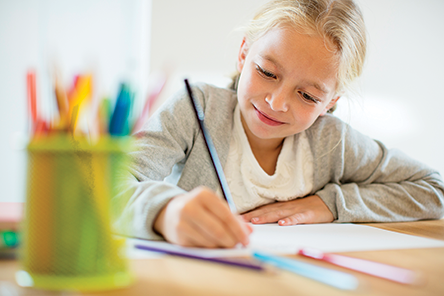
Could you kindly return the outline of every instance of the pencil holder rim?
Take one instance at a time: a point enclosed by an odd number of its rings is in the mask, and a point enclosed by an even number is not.
[[[129,151],[132,146],[132,137],[122,137],[104,136],[99,138],[96,142],[92,143],[85,137],[73,137],[72,135],[56,134],[45,137],[37,138],[28,143],[26,150],[30,152],[73,152],[77,151],[94,152],[118,152]]]

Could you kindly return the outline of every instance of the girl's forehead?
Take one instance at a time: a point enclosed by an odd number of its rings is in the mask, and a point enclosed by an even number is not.
[[[289,59],[298,58],[301,54],[306,58],[325,61],[331,64],[336,64],[338,59],[338,51],[333,49],[328,38],[325,37],[318,34],[301,33],[299,30],[295,30],[291,28],[282,27],[278,27],[270,30],[249,46],[257,52],[255,53],[262,53],[262,55],[270,55],[274,54],[283,58]]]
[[[307,27],[307,28],[286,23],[283,23],[270,28],[262,33],[258,38],[250,43],[252,44],[259,40],[272,34],[276,37],[284,40],[299,39],[303,38],[307,40],[312,39],[322,40],[322,45],[330,52],[336,55],[339,54],[339,49],[336,43],[328,36],[312,29]],[[303,46],[303,44],[300,45]]]

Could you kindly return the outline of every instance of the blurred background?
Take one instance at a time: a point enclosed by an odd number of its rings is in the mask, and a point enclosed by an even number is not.
[[[189,78],[191,82],[203,81],[221,86],[227,85],[236,66],[236,58],[242,35],[239,29],[265,0],[220,1],[194,0],[0,0],[0,182],[1,188],[0,201],[24,201],[26,176],[26,144],[29,124],[26,89],[26,73],[30,68],[37,71],[37,90],[42,106],[42,113],[51,114],[55,108],[51,74],[56,64],[60,70],[65,84],[69,84],[76,74],[88,72],[94,73],[94,96],[116,98],[120,82],[130,83],[137,92],[136,100],[143,101],[155,76],[165,71],[170,73],[168,82],[161,96],[162,101],[183,86],[183,78]],[[367,26],[369,40],[368,55],[363,75],[356,85],[356,92],[341,99],[336,115],[363,133],[381,141],[391,148],[397,148],[444,174],[444,102],[443,84],[444,80],[444,17],[444,0],[359,0]]]

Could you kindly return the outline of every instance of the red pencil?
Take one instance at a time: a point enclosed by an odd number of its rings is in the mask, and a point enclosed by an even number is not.
[[[31,70],[29,70],[27,74],[27,91],[28,103],[29,111],[31,116],[31,120],[32,132],[34,133],[37,124],[38,118],[37,102],[36,95],[36,76],[35,71]]]

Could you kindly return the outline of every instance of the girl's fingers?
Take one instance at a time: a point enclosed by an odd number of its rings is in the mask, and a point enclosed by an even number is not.
[[[250,233],[248,229],[240,219],[234,214],[230,210],[228,206],[225,202],[220,200],[216,195],[214,199],[203,199],[204,206],[208,209],[209,213],[219,220],[220,224],[224,227],[226,233],[230,234],[236,243],[234,245],[239,242],[246,246],[249,242],[248,237]]]
[[[251,219],[251,223],[255,224],[274,223],[282,219],[286,218],[290,215],[289,211],[283,209],[279,209],[277,210],[268,212],[258,216],[254,217]]]
[[[173,199],[166,207],[165,214],[159,215],[159,219],[163,219],[166,230],[162,231],[164,236],[168,241],[177,243],[181,245],[204,247],[233,247],[240,242],[246,246],[248,243],[248,237],[251,231],[238,217],[231,212],[227,204],[211,191],[203,187],[195,189],[188,193]]]
[[[194,247],[215,248],[219,246],[211,240],[204,236],[199,230],[195,228],[191,225],[187,223],[186,223],[180,228],[181,232],[181,235],[179,236],[179,240],[177,243],[182,246],[187,247]]]
[[[202,211],[200,219],[196,219],[196,217],[190,217],[189,224],[191,225],[208,240],[212,242],[219,247],[232,247],[236,245],[237,241],[226,229],[223,224],[223,221],[221,221],[216,217],[212,216],[208,211]]]
[[[242,213],[241,218],[246,222],[251,222],[251,219],[255,217],[260,216],[262,211],[261,212],[261,208],[259,208],[243,214]]]
[[[280,208],[281,203],[273,203],[271,204],[265,205],[255,209],[249,212],[245,213],[241,215],[242,219],[246,222],[251,222],[253,223],[252,219],[266,215],[268,213],[273,212]]]
[[[278,220],[278,224],[282,226],[287,226],[300,224],[304,224],[315,223],[314,221],[310,221],[309,216],[311,215],[310,214],[306,212],[302,213],[297,213],[286,218]]]
[[[242,218],[246,221],[255,224],[273,223],[279,220],[287,217],[292,214],[295,209],[288,204],[288,202],[278,202],[280,203],[275,203],[268,205],[263,206],[257,209],[242,215]]]
[[[288,225],[303,224],[316,223],[331,222],[334,218],[331,212],[319,196],[314,195],[303,198],[284,202],[278,202],[263,206],[250,212],[246,213],[242,216],[245,221],[251,221],[251,223],[256,224],[273,223],[278,222],[279,225]]]

